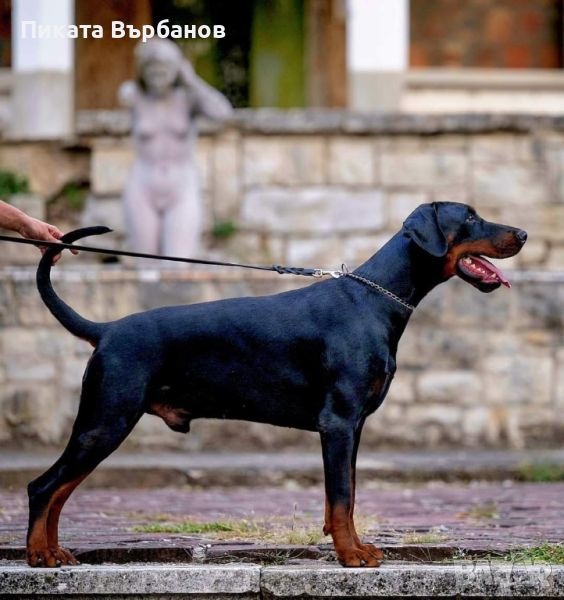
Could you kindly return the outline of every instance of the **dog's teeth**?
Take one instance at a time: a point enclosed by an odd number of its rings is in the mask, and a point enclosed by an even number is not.
[[[463,260],[464,263],[468,264],[472,264],[472,262],[470,258],[469,257],[465,257]]]

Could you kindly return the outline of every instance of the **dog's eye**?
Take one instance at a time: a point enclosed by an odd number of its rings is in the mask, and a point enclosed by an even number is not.
[[[473,214],[469,214],[466,219],[466,222],[470,223],[471,222],[476,222],[477,220],[476,216]]]

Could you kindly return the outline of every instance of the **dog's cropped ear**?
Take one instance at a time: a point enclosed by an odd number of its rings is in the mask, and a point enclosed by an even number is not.
[[[431,255],[435,257],[444,257],[448,250],[448,244],[439,222],[438,207],[436,203],[422,205],[412,212],[403,224],[404,235],[412,239],[418,246]]]

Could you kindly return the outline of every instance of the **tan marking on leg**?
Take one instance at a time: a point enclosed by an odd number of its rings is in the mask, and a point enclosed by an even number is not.
[[[86,478],[87,474],[85,474],[73,481],[63,485],[54,493],[49,506],[50,506],[47,517],[46,530],[48,545],[51,547],[56,547],[59,545],[58,538],[58,527],[60,514],[65,503],[76,487]]]
[[[72,492],[88,474],[84,474],[75,480],[64,484],[55,491],[41,515],[34,523],[28,534],[27,549],[27,559],[30,566],[54,567],[64,564],[77,564],[76,560],[72,554],[58,545],[58,524],[60,513],[64,504]]]
[[[350,508],[340,505],[331,506],[331,534],[333,538],[336,553],[341,563],[347,567],[376,567],[380,566],[380,561],[382,557],[377,549],[369,544],[356,543],[354,525],[351,518]]]

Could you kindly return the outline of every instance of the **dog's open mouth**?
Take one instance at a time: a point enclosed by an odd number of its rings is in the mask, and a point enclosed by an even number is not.
[[[458,260],[457,266],[462,273],[471,279],[484,284],[501,284],[509,288],[512,286],[501,270],[485,258],[471,255],[466,255]]]

